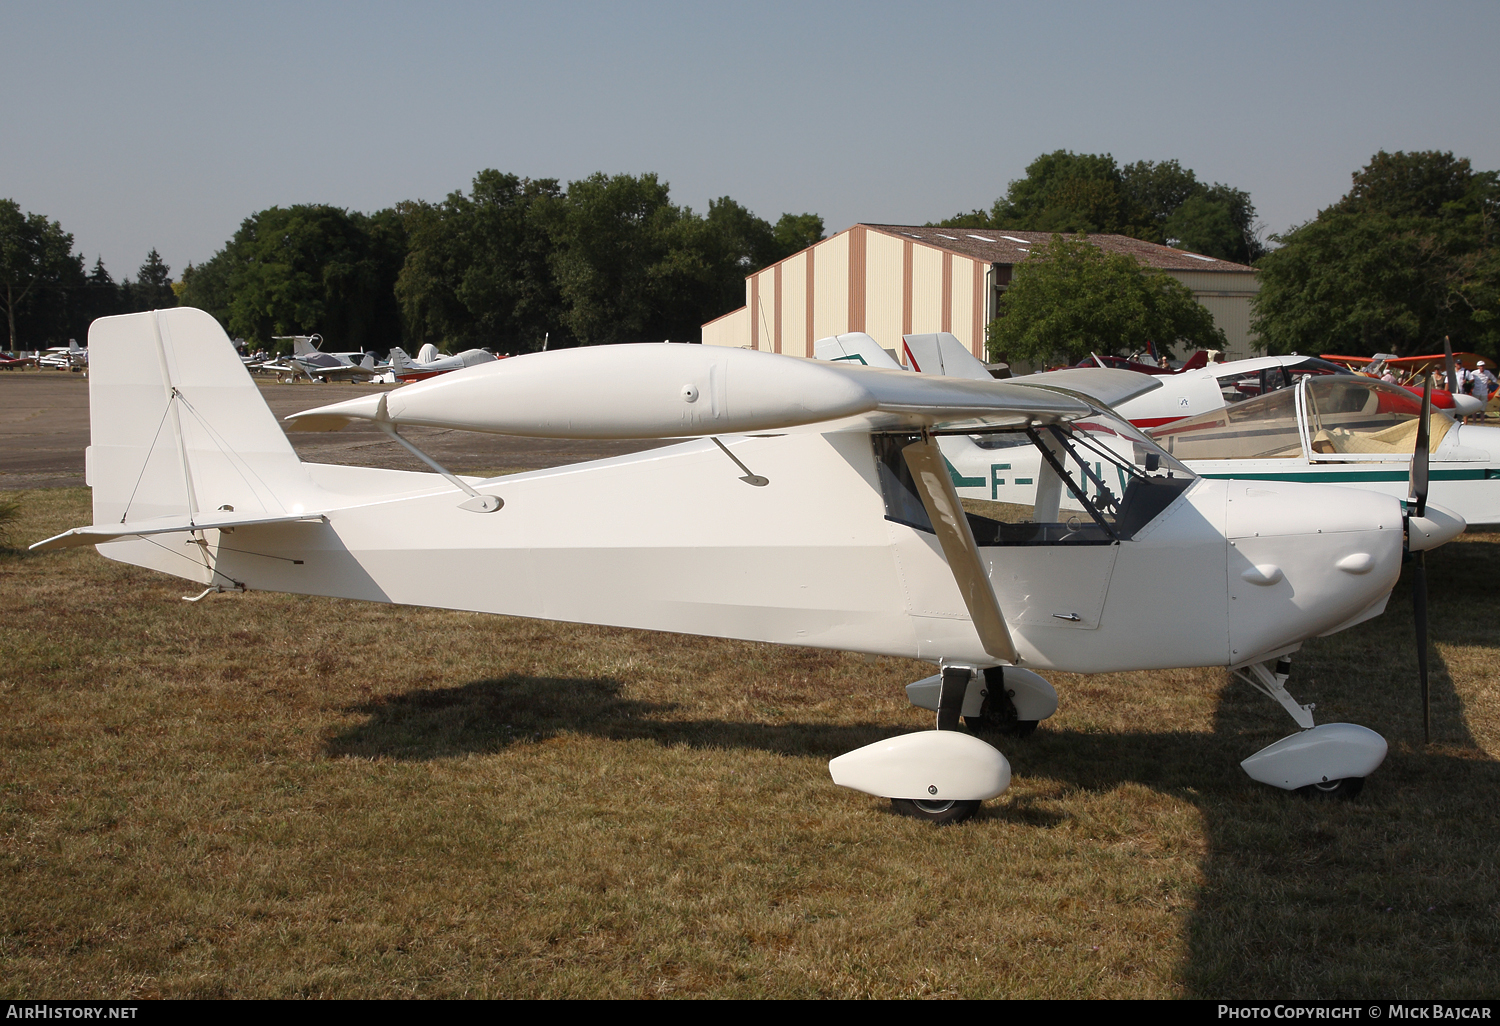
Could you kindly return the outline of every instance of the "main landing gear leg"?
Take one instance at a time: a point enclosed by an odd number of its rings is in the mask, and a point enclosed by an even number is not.
[[[1242,761],[1241,766],[1256,781],[1314,796],[1353,798],[1362,788],[1364,779],[1382,763],[1388,748],[1382,736],[1364,727],[1343,722],[1314,726],[1314,704],[1299,705],[1284,687],[1291,670],[1290,660],[1282,657],[1272,667],[1265,661],[1232,668],[1232,673],[1282,706],[1303,731],[1280,740]]]

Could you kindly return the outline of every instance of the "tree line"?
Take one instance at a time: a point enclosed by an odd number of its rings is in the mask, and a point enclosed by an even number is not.
[[[90,271],[59,224],[0,199],[0,296],[13,349],[82,339],[94,317],[185,303],[213,312],[232,334],[265,345],[275,335],[321,333],[339,348],[382,350],[398,344],[527,352],[550,346],[699,338],[700,325],[743,304],[744,276],[824,238],[821,216],[789,213],[770,223],[726,195],[700,213],[672,202],[668,184],[654,175],[595,175],[568,184],[486,170],[440,202],[410,201],[368,215],[320,204],[274,207],[251,214],[211,260],[185,268],[178,282],[154,249],[132,279],[115,282],[98,258]],[[1129,350],[1141,343],[1214,345],[1216,330],[1175,281],[1075,244],[1089,233],[1120,233],[1258,267],[1261,284],[1251,325],[1268,351],[1412,354],[1438,350],[1447,335],[1456,347],[1495,356],[1500,345],[1500,257],[1495,244],[1500,212],[1500,177],[1448,152],[1379,153],[1353,175],[1350,191],[1311,220],[1264,241],[1249,194],[1224,183],[1206,183],[1174,159],[1119,165],[1111,155],[1058,151],[1037,157],[992,205],[939,222],[946,226],[1055,232],[1055,241],[1018,266],[989,335],[994,348],[1013,353]]]
[[[73,238],[59,223],[40,214],[24,213],[12,199],[0,199],[0,308],[4,311],[9,348],[38,348],[51,344],[65,344],[68,338],[86,340],[88,327],[98,317],[178,305],[169,267],[153,247],[132,281],[128,276],[117,283],[99,258],[88,271],[82,254],[73,252]]]
[[[583,344],[698,338],[699,325],[743,304],[744,276],[823,239],[823,219],[812,213],[784,214],[773,224],[727,196],[712,200],[704,214],[672,202],[668,184],[655,175],[595,175],[567,184],[486,170],[476,176],[469,191],[455,191],[441,202],[409,201],[369,214],[322,204],[273,207],[251,214],[212,259],[186,267],[176,283],[154,249],[134,281],[115,283],[99,259],[90,273],[61,225],[38,214],[23,214],[13,200],[0,201],[0,298],[11,321],[11,348],[38,346],[85,335],[94,317],[183,304],[212,312],[232,334],[270,349],[273,336],[318,333],[345,351],[436,343],[443,348],[485,347],[510,354]]]
[[[1271,239],[1280,246],[1258,261],[1261,285],[1251,326],[1268,352],[1326,352],[1365,356],[1379,351],[1412,356],[1442,351],[1443,338],[1450,337],[1454,349],[1473,351],[1494,358],[1500,345],[1500,172],[1474,170],[1468,159],[1437,151],[1380,153],[1353,175],[1350,191],[1311,220]]]
[[[785,214],[773,225],[726,196],[712,201],[704,215],[671,202],[668,184],[654,174],[594,176],[567,184],[487,170],[476,176],[468,193],[456,191],[440,202],[411,201],[368,215],[324,205],[274,207],[252,215],[213,259],[183,271],[182,301],[217,315],[231,332],[265,343],[272,336],[318,331],[344,349],[382,349],[431,342],[448,349],[483,347],[506,353],[619,342],[696,339],[701,324],[743,303],[743,276],[823,238],[823,220],[815,214]]]

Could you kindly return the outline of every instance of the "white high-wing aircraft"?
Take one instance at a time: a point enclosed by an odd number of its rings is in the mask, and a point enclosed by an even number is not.
[[[1161,388],[1124,404],[1116,410],[1138,427],[1155,428],[1184,418],[1211,412],[1274,391],[1292,387],[1308,377],[1330,377],[1375,380],[1357,376],[1343,367],[1315,357],[1296,355],[1274,355],[1215,364],[1170,375],[1160,375]],[[1478,413],[1483,404],[1475,397],[1434,388],[1432,404],[1460,417]]]
[[[894,800],[904,811],[936,821],[959,820],[1009,786],[1010,765],[996,748],[957,728],[961,718],[1023,730],[1056,709],[1056,695],[1035,670],[1091,672],[1227,665],[1283,706],[1302,729],[1245,760],[1247,773],[1273,786],[1351,793],[1381,764],[1387,745],[1374,731],[1350,724],[1313,725],[1312,712],[1285,691],[1290,657],[1306,639],[1345,628],[1382,612],[1408,546],[1419,551],[1452,537],[1463,523],[1418,503],[1407,516],[1393,497],[1309,484],[1259,485],[1201,479],[1099,403],[1135,390],[1137,376],[1103,369],[1072,374],[1072,390],[926,376],[717,347],[647,344],[573,349],[520,356],[293,416],[295,428],[317,430],[370,422],[434,466],[432,474],[300,462],[216,321],[203,311],[183,308],[102,319],[91,328],[91,443],[87,462],[95,522],[33,545],[40,549],[96,544],[101,555],[197,581],[210,590],[275,590],[850,650],[927,660],[939,672],[907,689],[913,703],[937,709],[937,729],[888,739],[831,760],[835,783]],[[634,455],[486,480],[450,475],[399,435],[410,424],[540,437],[692,439]],[[936,440],[944,433],[976,434],[1039,457],[1028,519],[995,503],[988,518],[964,510]],[[1106,440],[1128,440],[1124,492],[1109,504],[1089,500],[1087,467]],[[598,515],[598,495],[610,495],[609,515]],[[1062,510],[1065,492],[1080,514]]]
[[[456,370],[495,361],[498,357],[484,349],[467,350],[452,356],[444,356],[430,342],[421,347],[417,359],[413,360],[401,348],[392,348],[388,355],[389,369],[396,380],[402,382],[418,381]]]
[[[1296,355],[1275,355],[1214,364],[1172,374],[1151,375],[1160,385],[1115,406],[1115,411],[1139,428],[1148,429],[1216,410],[1296,384],[1308,376],[1358,377],[1343,367],[1315,357]],[[984,380],[992,378],[987,368],[950,332],[903,336],[907,368],[917,372]],[[816,357],[831,360],[855,360],[873,366],[900,367],[867,333],[851,333],[815,342]],[[1478,413],[1482,404],[1471,395],[1434,388],[1432,403],[1459,418]]]

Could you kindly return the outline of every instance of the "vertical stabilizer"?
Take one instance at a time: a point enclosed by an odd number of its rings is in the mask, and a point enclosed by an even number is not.
[[[91,444],[88,453],[88,482],[93,488],[95,524],[111,524],[232,507],[236,512],[290,513],[281,493],[289,491],[288,469],[297,466],[298,458],[217,320],[199,309],[178,308],[105,318],[95,321],[89,332]]]
[[[948,331],[928,334],[913,334],[902,336],[909,366],[917,372],[988,381],[994,380],[987,367],[968,350],[958,338]]]
[[[831,362],[845,362],[885,369],[902,369],[901,365],[866,332],[852,332],[816,340],[814,348],[815,358]]]

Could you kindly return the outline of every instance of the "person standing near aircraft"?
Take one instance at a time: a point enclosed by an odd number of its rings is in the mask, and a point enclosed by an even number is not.
[[[1479,422],[1483,423],[1486,419],[1486,406],[1491,396],[1495,392],[1497,385],[1496,377],[1486,366],[1485,361],[1479,360],[1475,369],[1468,376],[1469,394],[1480,401],[1481,406],[1477,415]]]

